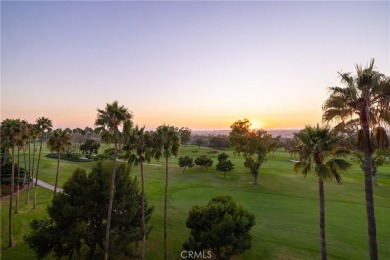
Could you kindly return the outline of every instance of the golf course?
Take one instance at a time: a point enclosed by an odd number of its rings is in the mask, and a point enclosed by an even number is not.
[[[168,260],[191,259],[235,260],[390,260],[390,0],[384,1],[221,1],[217,0],[197,1],[178,0],[172,1],[27,1],[1,0],[1,40],[0,173],[1,212],[0,260],[60,259],[85,260]]]
[[[259,185],[253,185],[253,179],[248,169],[244,167],[244,158],[228,150],[216,150],[210,148],[188,145],[180,147],[179,156],[196,157],[203,154],[211,157],[214,164],[206,170],[197,166],[184,170],[179,167],[177,158],[169,158],[168,225],[168,259],[181,259],[182,245],[188,238],[190,230],[185,227],[188,214],[193,205],[205,205],[215,195],[230,195],[236,203],[255,215],[256,223],[250,231],[253,247],[233,259],[318,259],[320,255],[318,179],[313,173],[305,177],[293,171],[294,159],[289,153],[281,149],[269,154],[259,173]],[[369,259],[367,224],[365,208],[364,173],[356,162],[352,161],[353,167],[342,175],[343,182],[341,185],[334,181],[325,181],[326,234],[328,255],[329,259]],[[25,204],[27,189],[20,193],[19,213],[13,215],[14,239],[15,247],[7,248],[8,199],[3,198],[1,205],[1,259],[35,259],[35,252],[25,244],[23,237],[31,232],[29,224],[34,219],[44,219],[47,214],[46,210],[53,197],[53,191],[38,187],[37,208],[32,210],[32,202]],[[163,259],[163,226],[165,167],[164,161],[151,160],[150,164],[144,164],[145,190],[148,205],[155,208],[150,223],[153,227],[149,237],[146,242],[146,259]],[[374,186],[375,210],[377,225],[378,255],[383,259],[390,255],[390,164],[379,167],[377,175],[378,185]],[[42,153],[39,179],[54,186],[57,160],[45,157],[49,151],[45,146]],[[80,167],[90,171],[96,162],[72,162],[62,160],[60,165],[59,186],[62,187],[76,168]],[[222,152],[226,152],[236,168],[224,175],[215,170],[218,154]],[[140,180],[140,167],[132,166],[131,175]],[[46,259],[54,258],[53,254]]]

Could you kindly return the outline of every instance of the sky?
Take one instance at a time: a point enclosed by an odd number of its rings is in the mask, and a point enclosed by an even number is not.
[[[133,2],[125,1],[113,2],[103,1],[93,2],[61,1],[55,2],[21,1],[13,2],[1,1],[1,120],[7,118],[21,118],[33,123],[40,116],[50,117],[55,128],[93,127],[98,108],[103,109],[107,104],[116,100],[133,112],[135,123],[151,129],[163,124],[186,127],[196,130],[228,129],[234,121],[249,117],[255,128],[302,128],[308,124],[321,123],[322,105],[329,94],[328,88],[336,85],[341,86],[338,72],[354,72],[356,64],[365,65],[374,57],[377,69],[390,76],[390,2],[340,2],[336,1],[318,2],[303,1],[291,2],[208,2]]]

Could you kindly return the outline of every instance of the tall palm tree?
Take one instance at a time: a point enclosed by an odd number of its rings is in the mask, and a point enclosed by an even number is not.
[[[351,165],[350,163],[342,159],[336,157],[347,154],[347,150],[339,145],[342,137],[335,135],[328,127],[320,128],[317,124],[317,127],[305,126],[307,127],[294,135],[300,140],[300,144],[295,147],[295,151],[299,153],[300,161],[294,164],[294,170],[297,172],[301,172],[305,177],[314,167],[314,171],[318,178],[320,206],[320,229],[321,251],[321,255],[323,260],[327,259],[325,232],[325,198],[323,181],[326,179],[330,179],[334,178],[338,183],[341,183],[341,178],[340,173],[348,169]],[[327,158],[332,157],[331,160]]]
[[[155,143],[158,150],[157,157],[163,156],[165,159],[165,182],[164,217],[164,259],[166,260],[168,258],[167,251],[167,216],[168,194],[168,161],[171,156],[177,156],[179,151],[180,143],[180,137],[177,129],[173,126],[169,126],[164,124],[164,125],[158,127],[155,133]]]
[[[4,140],[8,142],[8,144],[11,148],[12,154],[11,153],[12,159],[11,184],[10,192],[9,211],[9,227],[8,225],[9,233],[9,242],[8,246],[13,248],[12,223],[12,212],[13,194],[14,188],[15,166],[15,147],[21,132],[21,121],[18,119],[5,119],[1,125],[1,135],[2,141]]]
[[[52,122],[50,119],[43,117],[41,117],[36,120],[38,130],[40,131],[40,147],[37,164],[37,168],[35,178],[36,179],[34,191],[34,198],[33,209],[37,208],[36,207],[37,185],[39,174],[39,170],[40,160],[42,148],[44,132],[47,130],[47,131],[51,131],[52,126]]]
[[[106,233],[105,237],[104,250],[104,259],[107,260],[108,258],[109,238],[111,219],[115,184],[116,162],[118,154],[118,144],[123,141],[124,133],[129,133],[132,125],[132,114],[123,106],[119,106],[117,101],[115,101],[111,104],[106,103],[106,107],[104,110],[100,109],[97,109],[98,113],[95,123],[96,128],[95,131],[101,134],[102,139],[106,142],[114,142],[114,151],[113,168],[111,176],[111,181],[109,195],[109,200],[107,218]],[[120,128],[122,128],[122,133],[120,129]]]
[[[55,197],[57,190],[58,184],[59,168],[61,153],[64,153],[71,145],[71,135],[66,131],[61,130],[63,129],[56,129],[53,133],[49,138],[47,144],[49,148],[52,152],[57,152],[57,165],[56,176],[54,192],[54,197]]]
[[[151,133],[147,131],[145,133],[145,126],[140,128],[136,125],[134,129],[132,129],[131,133],[128,137],[124,149],[127,150],[127,158],[129,159],[129,163],[132,163],[136,165],[140,164],[141,180],[141,189],[142,225],[142,253],[141,255],[142,259],[145,259],[145,245],[146,239],[145,216],[145,207],[144,174],[144,162],[150,162],[150,161],[154,154],[154,148]]]
[[[366,204],[366,211],[368,223],[368,230],[370,257],[372,260],[378,259],[376,233],[376,224],[374,208],[373,188],[372,181],[372,157],[375,147],[384,147],[388,145],[386,133],[384,126],[390,124],[390,78],[374,69],[374,59],[372,59],[369,65],[364,69],[360,66],[356,64],[356,75],[351,75],[351,73],[339,73],[341,81],[346,87],[334,87],[330,88],[331,93],[329,97],[325,102],[323,106],[323,121],[328,122],[335,120],[340,123],[336,127],[340,129],[353,126],[358,127],[358,146],[364,154],[364,166],[365,182]]]
[[[33,187],[34,169],[35,156],[36,146],[36,139],[39,133],[38,134],[38,129],[36,125],[34,124],[30,124],[29,127],[29,142],[28,146],[29,152],[29,173],[28,190],[27,194],[26,203],[29,203],[30,199],[30,188],[31,184]],[[32,163],[31,161],[31,141],[33,144],[33,150]]]

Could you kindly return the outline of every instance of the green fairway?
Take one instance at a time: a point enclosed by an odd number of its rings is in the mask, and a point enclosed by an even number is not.
[[[170,159],[169,185],[168,236],[169,259],[179,259],[183,243],[188,237],[189,231],[185,226],[185,221],[192,206],[196,204],[206,204],[214,195],[230,195],[236,202],[256,215],[256,224],[251,231],[252,237],[252,248],[235,259],[320,259],[318,179],[311,175],[305,178],[293,172],[293,164],[290,154],[280,151],[268,155],[268,159],[261,168],[259,178],[260,185],[254,186],[249,172],[243,165],[243,158],[234,155],[229,151],[225,151],[230,155],[229,159],[235,164],[235,169],[223,176],[223,172],[216,172],[217,154],[209,153],[212,149],[194,146],[181,147],[180,156],[196,157],[205,153],[213,158],[214,164],[208,170],[195,166],[182,172],[175,157]],[[352,169],[343,175],[344,184],[339,185],[335,182],[325,182],[326,234],[328,255],[329,259],[368,259],[367,224],[365,206],[364,180],[363,171],[355,164]],[[8,250],[8,199],[3,200],[1,207],[1,259],[34,259],[34,252],[25,245],[22,239],[29,231],[29,222],[35,218],[44,218],[47,206],[54,194],[50,191],[38,188],[38,208],[32,211],[32,203],[25,205],[26,191],[22,192],[19,214],[14,215],[14,235],[15,247]],[[163,259],[163,219],[165,167],[163,160],[150,162],[157,165],[145,165],[145,186],[148,203],[155,208],[151,221],[153,228],[146,245],[146,259]],[[390,165],[379,168],[378,181],[379,186],[374,187],[378,248],[379,257],[383,259],[390,254]],[[49,151],[44,150],[41,163],[40,179],[54,185],[57,160],[44,157]],[[60,187],[78,166],[89,170],[95,162],[80,163],[61,161],[60,168]],[[132,170],[133,175],[139,176],[139,168],[134,166]]]

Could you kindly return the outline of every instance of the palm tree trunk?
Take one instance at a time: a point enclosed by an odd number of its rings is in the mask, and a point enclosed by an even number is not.
[[[26,156],[26,152],[25,145],[23,145],[23,151],[24,159],[24,163],[25,169],[24,167],[25,171],[24,172],[23,185],[25,185],[26,181],[27,167]]]
[[[18,157],[17,161],[18,165],[17,184],[15,185],[17,185],[17,189],[16,200],[15,199],[16,205],[15,210],[15,214],[19,213],[18,209],[19,195],[19,191],[20,175],[20,146],[18,146]]]
[[[36,143],[34,138],[33,147],[33,155],[32,160],[31,175],[31,187],[34,188],[34,169],[35,159]],[[29,199],[29,191],[28,193],[28,201]]]
[[[60,152],[58,152],[57,166],[56,177],[54,192],[54,196],[52,197],[55,197],[57,190],[58,182],[59,172],[60,156]]]
[[[12,229],[12,204],[14,185],[14,172],[15,168],[14,155],[14,147],[12,147],[12,162],[11,181],[10,197],[9,208],[9,243],[8,247],[12,247],[14,246],[13,242]]]
[[[8,148],[4,148],[4,153],[3,166],[7,163]]]
[[[40,147],[38,159],[37,166],[36,176],[35,179],[36,179],[34,191],[34,198],[33,209],[37,208],[36,207],[37,202],[36,204],[36,202],[37,198],[36,200],[37,194],[37,185],[39,173],[39,169],[41,153],[42,149],[43,137],[43,132],[42,132],[40,140]]]
[[[105,239],[104,250],[104,260],[108,260],[109,237],[110,231],[111,218],[112,212],[113,202],[115,183],[116,166],[117,154],[117,142],[115,142],[114,157],[113,164],[113,168],[111,176],[111,181],[109,197],[109,201],[107,217],[107,222]]]
[[[320,176],[319,181],[319,188],[320,208],[320,231],[321,251],[321,256],[322,260],[326,260],[327,258],[326,244],[325,233],[325,200],[324,189],[323,180]]]
[[[30,141],[29,139],[28,147],[29,153],[28,157],[29,161],[28,166],[28,191],[26,200],[26,204],[29,203],[29,194],[30,190],[31,176],[31,148]]]
[[[366,205],[366,211],[368,223],[368,232],[369,242],[370,260],[378,260],[377,250],[376,229],[376,223],[374,207],[373,188],[372,181],[371,168],[372,154],[364,152],[364,157],[365,180]]]
[[[164,212],[164,260],[166,260],[168,259],[167,252],[167,212],[168,194],[168,157],[166,157],[166,162],[165,181],[165,193]]]
[[[142,259],[145,259],[145,245],[146,241],[145,227],[145,202],[144,183],[144,173],[143,166],[143,162],[142,160],[140,165],[141,169],[141,194],[142,218]]]
[[[369,244],[370,260],[377,260],[378,258],[377,250],[376,229],[376,224],[374,208],[373,188],[372,181],[372,157],[373,151],[371,143],[370,133],[368,121],[368,114],[369,110],[365,109],[368,111],[363,111],[361,120],[361,124],[364,132],[365,140],[366,145],[364,151],[364,161],[365,183],[366,205],[366,211],[368,223],[368,232]]]

